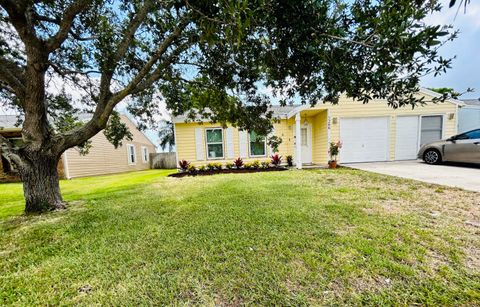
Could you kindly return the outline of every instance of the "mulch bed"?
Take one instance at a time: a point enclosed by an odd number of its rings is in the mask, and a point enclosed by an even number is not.
[[[184,172],[174,173],[167,176],[172,177],[174,177],[179,178],[187,176],[205,176],[219,174],[242,173],[246,173],[267,172],[280,171],[284,171],[288,170],[288,168],[282,167],[269,167],[271,168],[263,169],[229,169],[215,170],[197,171],[194,173]]]

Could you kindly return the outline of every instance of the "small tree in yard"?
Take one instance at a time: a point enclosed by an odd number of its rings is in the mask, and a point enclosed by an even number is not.
[[[450,29],[425,24],[424,17],[441,7],[434,1],[388,0],[384,1],[290,0],[164,0],[103,1],[99,0],[54,0],[50,1],[0,0],[0,97],[2,104],[21,113],[23,146],[15,147],[5,138],[1,137],[1,151],[5,158],[18,169],[23,184],[27,212],[38,212],[65,207],[60,191],[56,166],[63,152],[70,148],[87,144],[88,140],[102,130],[116,147],[130,133],[120,122],[114,110],[121,101],[144,124],[149,124],[157,109],[155,97],[162,97],[173,115],[186,114],[189,120],[200,116],[221,124],[231,123],[240,129],[268,135],[272,127],[271,112],[266,112],[270,102],[259,85],[271,88],[282,104],[294,98],[304,103],[327,102],[336,103],[341,92],[366,104],[372,98],[386,99],[391,107],[414,106],[422,101],[414,96],[419,87],[419,77],[430,72],[440,73],[450,66],[450,60],[441,58],[436,51],[442,42],[454,38],[455,34]],[[51,83],[68,84],[69,89],[60,92],[51,90]],[[91,113],[91,119],[81,124],[77,119],[79,111]]]

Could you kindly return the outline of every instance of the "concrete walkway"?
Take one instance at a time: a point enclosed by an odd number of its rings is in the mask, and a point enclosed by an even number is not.
[[[422,181],[425,182],[460,188],[473,191],[480,192],[480,165],[456,165],[452,164],[444,165],[429,165],[421,161],[399,161],[395,162],[383,162],[361,163],[341,164],[344,166],[367,171],[394,176]]]

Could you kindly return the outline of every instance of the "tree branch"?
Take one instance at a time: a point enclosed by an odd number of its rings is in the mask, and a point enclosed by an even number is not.
[[[24,71],[18,65],[11,61],[5,58],[0,56],[0,79],[4,82],[9,85],[9,87],[13,89],[18,96],[19,97],[25,97],[25,88]]]
[[[91,0],[77,0],[70,5],[66,10],[62,20],[59,26],[60,28],[56,34],[47,41],[46,45],[49,53],[59,48],[64,41],[67,37],[70,31],[76,16],[87,8],[91,4]]]
[[[111,100],[116,104],[119,99],[121,100],[133,92],[135,88],[148,74],[157,61],[164,55],[167,50],[171,45],[181,34],[183,30],[187,25],[187,22],[182,22],[162,43],[146,64],[142,68],[126,87],[120,91],[116,92],[113,96]]]
[[[182,18],[179,24],[167,38],[162,42],[154,53],[137,74],[123,89],[113,94],[110,93],[110,82],[114,70],[102,73],[101,86],[100,100],[95,110],[91,120],[81,127],[56,136],[62,139],[59,146],[58,150],[62,151],[84,142],[89,139],[101,130],[104,129],[115,106],[126,97],[131,94],[136,87],[150,72],[152,68],[165,53],[171,45],[182,33],[182,32],[189,23],[187,18]],[[149,10],[152,1],[148,1],[138,14],[132,19],[133,27],[125,32],[124,38],[120,44],[116,56],[123,56],[127,51],[136,31],[143,21]]]
[[[25,3],[21,7],[16,3],[9,0],[0,0],[0,4],[6,11],[10,18],[11,23],[17,32],[27,48],[32,47],[39,47],[43,44],[41,40],[36,36],[34,27],[31,23],[27,18],[26,9],[27,7]]]

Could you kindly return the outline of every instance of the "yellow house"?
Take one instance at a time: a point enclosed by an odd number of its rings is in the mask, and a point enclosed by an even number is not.
[[[426,105],[422,106],[393,109],[384,100],[374,100],[366,104],[342,96],[338,105],[320,103],[313,107],[309,105],[293,106],[273,106],[272,110],[278,122],[274,123],[274,129],[272,133],[282,139],[278,154],[283,156],[284,162],[287,155],[292,155],[297,167],[314,164],[323,165],[329,161],[328,147],[330,142],[342,141],[343,145],[338,158],[340,163],[386,161],[416,159],[417,151],[422,144],[456,134],[457,130],[457,116],[458,108],[462,103],[456,100],[449,100],[443,103],[432,103],[431,98],[440,96],[430,90],[422,89],[418,94],[425,97]],[[267,145],[264,138],[256,136],[254,132],[241,131],[233,127],[222,128],[221,125],[200,120],[196,122],[185,122],[185,117],[181,116],[173,118],[177,153],[177,161],[186,160],[197,166],[213,162],[229,163],[239,156],[245,161],[267,160],[273,152]]]

